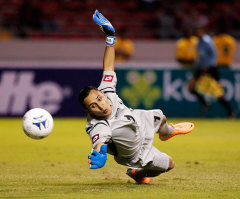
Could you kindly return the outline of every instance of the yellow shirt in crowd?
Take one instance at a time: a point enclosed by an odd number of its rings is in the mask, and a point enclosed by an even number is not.
[[[218,55],[216,63],[220,66],[230,66],[233,62],[234,55],[236,46],[236,42],[234,38],[232,36],[225,34],[222,34],[215,36],[213,39],[214,42],[217,50]]]
[[[196,46],[198,40],[197,37],[193,36],[189,37],[191,38],[183,38],[178,40],[176,44],[176,58],[182,60],[188,61],[195,60],[197,55]]]
[[[126,57],[121,54],[123,53],[120,53],[120,51],[123,52],[128,55],[128,59],[129,58],[133,55],[135,51],[134,46],[132,41],[128,39],[124,39],[117,37],[117,40],[115,46],[116,55],[115,56],[115,60],[118,62],[126,61],[127,59]]]

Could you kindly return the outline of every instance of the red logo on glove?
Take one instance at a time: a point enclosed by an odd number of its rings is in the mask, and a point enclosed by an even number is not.
[[[110,82],[112,82],[113,78],[113,75],[105,75],[103,81]]]
[[[97,140],[98,142],[99,138],[99,134],[97,134],[93,136],[92,139],[92,144],[96,143]]]

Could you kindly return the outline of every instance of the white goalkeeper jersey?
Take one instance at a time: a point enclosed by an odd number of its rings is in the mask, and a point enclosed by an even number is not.
[[[116,75],[114,71],[104,71],[102,80],[100,85],[98,89],[106,94],[109,101],[112,107],[112,114],[108,118],[104,119],[96,119],[88,115],[87,122],[86,131],[89,135],[91,139],[93,148],[100,142],[108,144],[108,153],[114,155],[115,160],[120,164],[131,166],[135,163],[140,159],[141,159],[147,162],[147,160],[151,155],[148,153],[152,145],[154,134],[159,128],[162,121],[163,115],[161,110],[152,110],[148,111],[144,110],[134,110],[126,107],[116,93],[116,86],[117,80]]]

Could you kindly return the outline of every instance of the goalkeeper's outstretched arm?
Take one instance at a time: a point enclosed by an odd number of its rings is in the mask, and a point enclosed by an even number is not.
[[[114,71],[115,53],[114,45],[116,41],[115,32],[115,30],[111,23],[97,10],[96,10],[93,16],[93,20],[99,25],[101,30],[103,31],[106,36],[106,46],[104,54],[103,63],[103,70],[106,71]]]
[[[114,46],[106,46],[103,59],[103,70],[106,71],[114,71],[114,67],[115,55],[115,50]]]

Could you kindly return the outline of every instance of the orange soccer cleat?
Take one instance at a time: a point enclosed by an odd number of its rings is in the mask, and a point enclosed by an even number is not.
[[[136,173],[137,169],[129,168],[128,169],[126,174],[130,177],[132,178],[137,182],[135,183],[142,184],[149,184],[151,182],[151,178],[150,177],[138,178],[136,177]]]
[[[185,134],[190,133],[194,128],[194,124],[189,122],[184,122],[176,124],[175,125],[171,123],[170,124],[173,128],[174,126],[174,129],[171,135],[165,136],[159,134],[159,138],[163,141],[165,141],[176,135]]]

